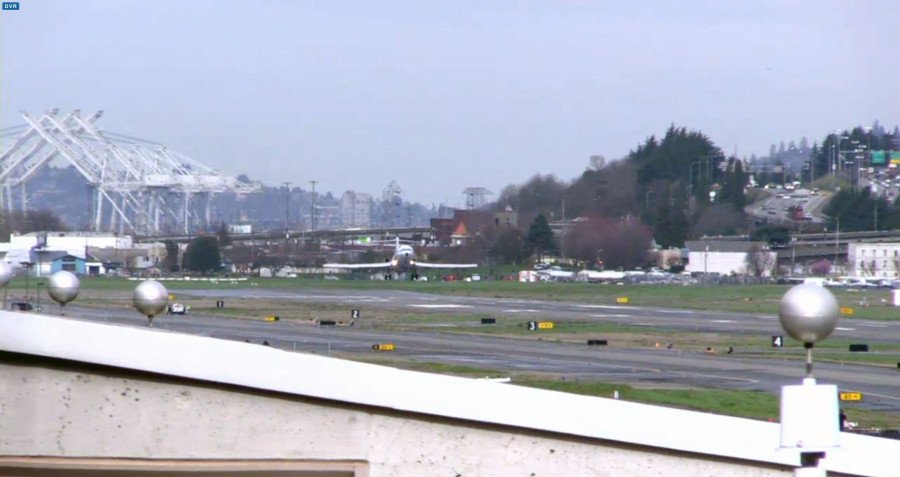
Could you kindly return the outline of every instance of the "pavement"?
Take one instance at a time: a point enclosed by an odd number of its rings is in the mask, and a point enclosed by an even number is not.
[[[440,295],[394,290],[260,290],[248,288],[217,290],[191,290],[182,293],[194,296],[226,300],[233,298],[262,298],[345,305],[348,310],[359,309],[363,312],[368,307],[430,311],[476,313],[500,316],[533,317],[537,319],[584,321],[655,327],[673,331],[716,332],[759,335],[767,341],[772,335],[785,335],[775,315],[691,310],[620,305],[587,304],[574,302]],[[831,337],[837,339],[900,344],[900,321],[854,320],[841,320]]]
[[[270,345],[291,351],[333,354],[376,353],[370,349],[375,343],[395,343],[397,356],[420,361],[467,365],[509,372],[551,373],[573,379],[626,383],[636,385],[699,387],[777,392],[782,385],[799,383],[804,376],[804,364],[798,360],[719,353],[712,354],[691,350],[605,347],[480,335],[475,336],[451,333],[382,331],[364,327],[325,327],[287,321],[277,322],[191,314],[183,316],[160,316],[154,322],[158,329]],[[429,295],[422,293],[388,290],[346,291],[229,289],[225,290],[192,290],[181,293],[226,300],[238,297],[272,298],[346,305],[348,310],[361,309],[363,323],[367,307],[402,308],[512,316],[560,320],[571,319],[650,326],[668,330],[756,334],[767,343],[771,335],[783,334],[774,316],[586,304],[529,300]],[[865,396],[864,402],[856,406],[896,413],[900,425],[900,370],[891,367],[828,363],[815,363],[815,375],[820,383],[837,384],[842,391],[858,391]],[[895,343],[900,340],[900,322],[855,320],[841,324],[833,336],[861,341]],[[87,308],[72,304],[66,307],[66,315],[74,318],[131,326],[147,326],[147,319],[130,309]]]

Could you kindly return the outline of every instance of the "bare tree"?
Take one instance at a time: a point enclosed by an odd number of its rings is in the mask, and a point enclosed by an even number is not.
[[[757,277],[761,277],[772,270],[775,264],[775,259],[769,250],[756,244],[754,244],[748,249],[745,260],[747,273]]]
[[[568,256],[589,263],[600,260],[606,268],[624,268],[629,269],[646,265],[647,258],[651,237],[650,229],[633,218],[626,218],[619,220],[611,220],[601,217],[590,217],[580,221],[569,231],[563,241],[563,252]]]

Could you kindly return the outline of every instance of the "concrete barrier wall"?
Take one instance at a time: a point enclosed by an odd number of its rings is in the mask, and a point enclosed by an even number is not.
[[[126,371],[12,355],[0,357],[0,457],[21,456],[157,459],[265,459],[307,461],[364,462],[355,475],[377,476],[547,476],[558,475],[625,476],[631,475],[752,476],[790,475],[790,469],[750,462],[722,459],[567,436],[416,415],[247,390]],[[684,429],[668,429],[660,422],[660,432],[690,432]]]

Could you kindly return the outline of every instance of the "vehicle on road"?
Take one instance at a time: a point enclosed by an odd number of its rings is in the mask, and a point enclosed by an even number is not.
[[[171,303],[167,309],[167,313],[171,315],[184,315],[188,312],[189,308],[188,306],[178,303]]]

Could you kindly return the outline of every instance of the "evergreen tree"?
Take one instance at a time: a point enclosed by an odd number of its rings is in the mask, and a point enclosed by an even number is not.
[[[687,200],[685,196],[677,193],[673,193],[672,188],[669,188],[665,198],[659,202],[660,206],[657,212],[657,219],[654,225],[655,233],[655,239],[660,246],[667,247],[683,247],[691,225],[686,213],[687,207]]]
[[[744,188],[748,180],[747,176],[744,172],[742,162],[735,158],[730,158],[726,172],[723,186],[720,195],[721,202],[728,202],[732,204],[736,210],[742,210],[746,205],[746,197],[744,192]]]
[[[184,255],[183,264],[184,269],[196,272],[205,273],[209,273],[217,271],[221,269],[221,259],[218,240],[212,236],[202,236],[194,239],[189,243]]]
[[[541,214],[531,223],[527,236],[527,243],[532,250],[540,256],[557,251],[558,249],[554,239],[553,233],[546,218]]]
[[[872,197],[870,190],[866,188],[860,192],[846,189],[836,193],[823,211],[827,215],[831,218],[831,227],[836,229],[839,223],[841,231],[859,231],[884,230],[891,227],[895,212],[890,206],[885,199]]]
[[[179,248],[177,243],[172,240],[165,240],[164,243],[166,254],[163,260],[163,267],[170,272],[176,272],[179,270],[178,263],[178,258]]]
[[[231,241],[228,228],[224,221],[222,221],[217,229],[216,233],[218,241],[221,246],[226,246],[230,245]]]

